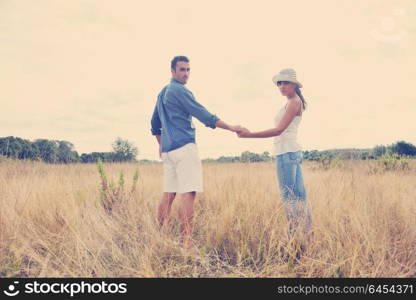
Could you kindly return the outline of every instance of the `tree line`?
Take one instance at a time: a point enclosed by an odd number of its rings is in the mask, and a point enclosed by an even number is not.
[[[104,162],[137,162],[138,149],[135,145],[127,140],[117,137],[112,144],[113,151],[109,152],[102,152],[82,153],[80,156],[75,149],[73,144],[67,141],[41,139],[37,139],[33,142],[17,137],[10,136],[8,137],[0,138],[0,155],[17,159],[26,159],[42,161],[49,163],[95,163],[99,159]],[[369,149],[335,149],[319,151],[317,150],[303,151],[303,156],[304,160],[317,161],[334,158],[345,159],[356,159],[363,160],[376,159],[385,155],[394,154],[405,156],[416,157],[416,148],[413,144],[403,141],[399,141],[390,145],[378,145]],[[205,159],[204,162],[260,162],[273,160],[274,158],[270,153],[266,151],[260,154],[246,151],[239,156],[222,156],[216,159]],[[140,160],[143,162],[155,162],[150,160]]]
[[[319,161],[323,159],[331,159],[336,158],[344,160],[347,159],[368,160],[377,159],[385,155],[396,154],[404,156],[416,157],[416,146],[413,145],[404,141],[399,141],[390,145],[376,145],[375,147],[368,149],[335,149],[318,151],[320,150],[307,150],[303,151],[303,159],[311,161]],[[216,159],[205,159],[206,162],[258,162],[275,160],[274,158],[268,151],[259,154],[248,151],[244,151],[240,156],[222,156]]]
[[[43,161],[49,163],[59,163],[63,164],[74,163],[93,163],[100,159],[105,162],[127,162],[136,161],[136,157],[138,153],[138,149],[130,142],[119,137],[112,143],[112,147],[113,151],[109,152],[102,152],[82,153],[80,156],[71,142],[66,141],[42,139],[37,139],[33,142],[28,140],[17,137],[10,136],[8,137],[0,138],[0,155],[2,155],[10,158]]]

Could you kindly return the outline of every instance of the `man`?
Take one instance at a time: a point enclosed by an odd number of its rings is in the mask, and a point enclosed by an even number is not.
[[[196,101],[191,91],[185,87],[190,75],[190,68],[189,59],[184,56],[175,56],[171,62],[171,69],[172,77],[170,83],[162,89],[158,96],[157,101],[151,121],[151,131],[159,143],[159,153],[163,162],[164,176],[164,191],[158,211],[158,220],[161,227],[165,225],[169,216],[173,202],[177,193],[181,194],[181,205],[179,210],[181,221],[181,228],[183,248],[188,249],[192,248],[193,208],[196,192],[203,192],[202,165],[198,155],[198,151],[195,142],[195,129],[192,121],[192,117],[196,118],[208,127],[215,129],[217,127],[239,133],[243,127],[229,125],[221,120],[217,116],[212,114]]]

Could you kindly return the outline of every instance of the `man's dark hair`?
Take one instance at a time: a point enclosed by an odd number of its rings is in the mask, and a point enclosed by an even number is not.
[[[190,63],[189,62],[189,59],[185,56],[176,56],[172,59],[171,64],[171,69],[176,70],[176,66],[177,62],[181,61],[186,62]]]

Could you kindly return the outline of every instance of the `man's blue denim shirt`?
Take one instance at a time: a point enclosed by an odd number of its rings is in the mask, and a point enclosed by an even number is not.
[[[172,78],[169,84],[159,93],[151,121],[151,131],[153,135],[161,135],[161,144],[162,152],[168,152],[181,147],[189,143],[195,143],[195,128],[192,122],[192,117],[196,118],[208,127],[212,128],[216,128],[216,122],[219,118],[209,112],[200,104],[196,101],[194,96],[191,91],[178,81]]]

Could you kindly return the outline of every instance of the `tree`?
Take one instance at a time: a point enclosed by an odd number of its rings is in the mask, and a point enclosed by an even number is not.
[[[58,144],[58,161],[61,163],[65,163],[65,164],[73,162],[75,162],[78,155],[78,153],[74,150],[74,146],[72,143],[65,141],[56,141]]]
[[[82,163],[90,163],[92,162],[90,154],[82,153],[80,157]]]
[[[114,160],[117,161],[136,161],[136,157],[138,153],[138,149],[134,145],[134,144],[130,142],[119,137],[117,137],[115,141],[112,144],[114,155]]]
[[[314,150],[310,151],[304,151],[303,156],[304,154],[304,160],[307,160],[318,161],[320,157],[320,154],[318,150]]]
[[[52,141],[45,139],[37,139],[34,143],[34,144],[37,148],[39,151],[40,158],[44,161],[50,163],[55,163],[59,161],[59,157],[58,155],[59,151],[58,148],[58,144],[56,141]]]
[[[57,141],[58,145],[58,158],[59,162],[63,163],[67,163],[71,161],[72,151],[73,146],[71,143],[64,141]]]
[[[36,160],[40,158],[39,155],[40,154],[39,151],[36,146],[34,146],[31,142],[27,140],[19,139],[20,141],[21,149],[18,158],[21,159],[27,159]]]
[[[412,156],[416,155],[416,148],[413,144],[405,142],[406,141],[399,141],[392,145],[392,149],[393,153],[397,153],[400,155],[407,155]]]
[[[269,152],[268,151],[264,151],[261,155],[261,161],[270,161],[272,159]]]
[[[246,151],[241,154],[241,161],[244,162],[257,162],[262,161],[262,159],[261,155],[248,151]]]
[[[20,143],[18,139],[12,136],[8,136],[10,137],[3,138],[1,139],[0,144],[1,154],[5,156],[14,158],[18,158],[20,153],[22,149],[22,145]]]
[[[234,162],[238,162],[240,161],[240,157],[238,156],[222,156],[220,157],[216,160],[212,160],[211,161],[215,161],[223,163]],[[209,160],[207,160],[209,161],[211,160]]]

